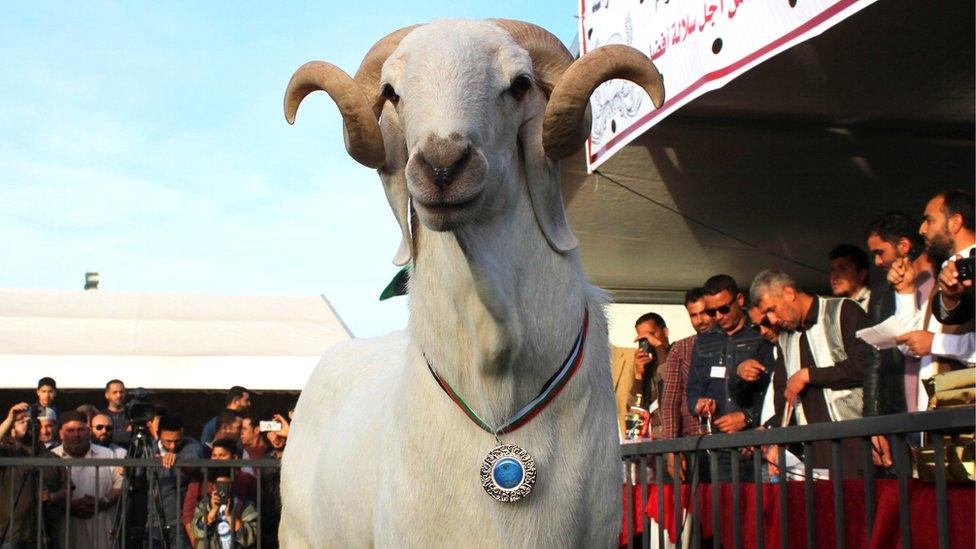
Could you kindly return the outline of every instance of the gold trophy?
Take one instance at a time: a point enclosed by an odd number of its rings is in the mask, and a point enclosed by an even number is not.
[[[650,412],[642,406],[642,394],[638,392],[635,396],[634,403],[629,407],[628,412],[625,416],[625,438],[631,440],[635,440],[647,437],[650,421]]]

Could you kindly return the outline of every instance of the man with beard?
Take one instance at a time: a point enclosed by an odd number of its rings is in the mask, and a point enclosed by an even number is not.
[[[120,495],[123,477],[118,467],[88,467],[71,467],[71,480],[74,487],[71,493],[71,517],[69,526],[73,541],[73,548],[80,549],[109,547],[111,543],[110,533],[115,505]],[[91,433],[85,416],[76,410],[62,413],[62,422],[60,431],[62,444],[51,451],[60,458],[97,458],[110,459],[114,457],[110,450],[91,443]]]
[[[716,327],[698,336],[693,348],[687,384],[687,402],[694,414],[711,422],[714,430],[728,433],[756,427],[768,375],[763,375],[755,382],[745,382],[743,386],[736,384],[734,372],[738,365],[748,359],[757,359],[768,372],[773,368],[772,347],[754,331],[749,329],[744,309],[745,299],[734,280],[729,275],[715,275],[704,284],[705,314],[715,319]],[[719,455],[720,478],[711,481],[727,482],[730,478],[731,464],[729,456],[724,452]],[[742,462],[740,469],[744,481],[752,480],[751,469],[742,455],[736,454]]]
[[[915,279],[916,292],[926,295],[931,291],[931,262],[927,252],[923,251],[924,244],[917,230],[916,222],[904,212],[889,211],[873,219],[866,230],[866,240],[875,265],[887,274],[873,287],[868,311],[870,323],[875,326],[895,314],[895,291],[886,278],[893,265],[911,262],[916,272],[924,273]],[[917,394],[919,362],[916,357],[907,357],[895,348],[880,350],[880,367],[878,373],[865,372],[865,416],[891,414],[917,411]]]
[[[698,335],[709,331],[714,325],[714,320],[706,312],[704,289],[699,287],[688,291],[684,297],[684,304],[696,334],[680,340],[672,345],[662,372],[663,382],[660,411],[661,415],[661,439],[671,439],[686,436],[695,436],[703,433],[697,418],[690,413],[687,403],[686,387],[693,348]],[[674,476],[673,455],[669,453],[667,465],[669,475]],[[680,474],[683,481],[686,465],[683,460]]]
[[[110,450],[115,458],[124,458],[127,454],[127,450],[113,442],[113,432],[115,428],[113,421],[107,414],[98,414],[93,416],[90,422],[93,443]]]
[[[851,299],[816,297],[803,292],[788,275],[779,271],[767,270],[758,274],[751,285],[750,299],[770,323],[780,330],[778,341],[783,354],[783,369],[775,375],[773,388],[776,405],[775,417],[781,417],[786,403],[794,403],[796,423],[800,425],[860,418],[863,414],[863,373],[866,365],[877,359],[877,355],[869,345],[855,336],[856,331],[868,326],[867,314]],[[843,470],[844,478],[857,478],[860,474],[860,441],[848,439],[841,442],[845,463],[854,465]],[[816,468],[829,468],[831,461],[831,446],[829,442],[813,443],[813,456],[804,456]]]
[[[945,325],[940,323],[933,312],[935,298],[942,299],[936,295],[937,286],[933,283],[933,290],[923,297],[913,291],[918,274],[911,264],[893,267],[888,277],[896,289],[896,314],[915,329],[896,338],[904,353],[920,358],[919,379],[924,380],[936,374],[965,367],[976,365],[976,335],[973,331],[972,319],[967,323],[955,325]],[[919,232],[925,240],[927,250],[931,255],[943,258],[958,255],[967,256],[974,247],[973,195],[966,191],[956,190],[939,193],[928,202]],[[926,409],[928,402],[928,394],[920,388],[918,394],[918,409]]]
[[[129,425],[129,419],[125,407],[126,389],[124,383],[118,379],[113,379],[106,383],[104,397],[108,405],[100,411],[111,419],[113,426],[112,441],[122,447],[128,447],[131,437],[131,431]]]

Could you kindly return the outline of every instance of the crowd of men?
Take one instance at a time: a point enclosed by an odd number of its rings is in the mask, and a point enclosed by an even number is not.
[[[829,252],[831,297],[808,294],[784,271],[762,270],[746,289],[728,275],[716,274],[685,294],[684,305],[696,334],[671,344],[665,319],[652,311],[637,319],[632,392],[649,409],[652,436],[662,439],[834,421],[928,409],[930,396],[924,382],[943,372],[976,366],[972,265],[975,241],[973,193],[957,190],[939,193],[926,204],[921,225],[908,214],[888,211],[870,222],[865,231],[866,252],[852,243],[837,246]],[[175,547],[225,547],[276,546],[277,518],[281,516],[276,467],[257,475],[250,469],[185,467],[179,464],[192,459],[281,459],[293,410],[266,420],[250,413],[250,392],[236,385],[228,391],[224,408],[206,423],[198,441],[185,433],[182,417],[158,401],[136,419],[123,382],[115,378],[105,385],[105,406],[84,405],[62,413],[54,403],[58,393],[55,380],[46,376],[37,382],[37,402],[14,404],[0,424],[0,457],[36,456],[107,459],[129,457],[158,459],[148,495],[130,499],[143,507],[125,516],[140,538],[127,541]],[[34,546],[40,536],[57,548],[67,528],[73,547],[109,547],[118,533],[117,513],[131,480],[121,467],[72,467],[69,474],[63,468],[0,467],[0,503],[0,525],[0,548]],[[904,330],[894,339],[898,346],[879,351],[856,335],[859,330],[885,321],[896,316]],[[844,476],[864,475],[858,441],[843,441]],[[811,455],[797,457],[827,470],[831,461],[829,443],[813,443]],[[890,467],[893,460],[885,437],[874,438],[875,466]],[[740,453],[721,453],[717,481],[728,482],[732,459],[750,459]],[[690,463],[668,461],[668,475],[686,477]],[[752,480],[753,469],[745,462],[738,467],[742,481]],[[870,280],[870,261],[886,274],[882,280]],[[697,471],[707,483],[711,471],[703,462]],[[34,511],[39,503],[46,511],[39,525]],[[260,502],[263,514],[259,532],[256,505]],[[774,446],[765,459],[777,464]]]
[[[284,415],[262,418],[250,412],[250,391],[237,385],[227,392],[225,408],[207,422],[199,440],[185,434],[183,418],[161,402],[149,402],[138,396],[127,402],[125,383],[115,378],[105,385],[105,407],[85,404],[74,410],[60,411],[56,405],[57,387],[55,380],[46,376],[37,382],[37,402],[13,404],[0,425],[0,457],[45,457],[115,459],[129,457],[158,460],[160,467],[143,469],[102,466],[71,467],[70,478],[63,468],[0,467],[0,548],[34,547],[40,537],[46,547],[61,547],[66,536],[72,548],[100,548],[129,546],[178,547],[255,547],[260,539],[263,547],[277,547],[277,527],[280,511],[277,467],[246,468],[180,466],[181,462],[197,459],[224,460],[233,459],[280,460],[286,445],[293,406]],[[259,493],[262,512],[260,530],[257,510]],[[37,520],[38,503],[43,511],[42,521]],[[125,528],[119,520],[124,511]]]
[[[976,367],[976,338],[973,321],[974,196],[970,191],[954,190],[938,193],[925,206],[921,223],[911,215],[893,211],[881,214],[867,225],[863,245],[841,244],[829,251],[831,297],[808,294],[784,271],[765,270],[756,275],[747,289],[729,276],[719,273],[685,294],[684,304],[696,334],[671,344],[663,317],[651,312],[637,319],[635,329],[640,346],[633,354],[635,378],[632,392],[653,409],[650,432],[659,439],[845,420],[875,415],[927,410],[930,403],[925,381],[948,371]],[[892,317],[898,318],[898,333],[890,348],[878,349],[856,336],[859,330],[882,323]],[[859,441],[846,439],[842,444],[844,477],[863,476],[864,461]],[[831,462],[830,444],[814,442],[811,455],[795,457],[812,463],[815,470],[827,470]],[[885,469],[893,464],[889,443],[883,436],[873,438],[875,466]],[[721,453],[718,481],[728,481],[731,456]],[[687,475],[687,462],[678,467],[669,460],[668,475]],[[751,480],[752,466],[743,462],[739,468],[741,480]],[[777,447],[772,447],[765,456],[770,465],[777,463]],[[871,261],[885,276],[871,281]],[[710,468],[701,467],[698,474],[707,482]]]

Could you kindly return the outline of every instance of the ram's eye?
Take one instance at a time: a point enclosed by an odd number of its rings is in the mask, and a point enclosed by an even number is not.
[[[532,86],[532,80],[526,75],[520,75],[514,79],[510,86],[509,91],[515,100],[521,100]]]
[[[384,98],[391,102],[391,104],[395,107],[398,105],[400,98],[395,91],[393,87],[389,84],[384,84],[382,88],[382,94]]]

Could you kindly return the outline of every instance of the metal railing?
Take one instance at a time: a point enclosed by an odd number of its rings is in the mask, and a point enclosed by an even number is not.
[[[862,441],[864,471],[874,472],[871,437],[885,434],[891,441],[895,472],[898,484],[900,534],[903,548],[911,548],[911,525],[908,493],[912,467],[908,437],[921,432],[927,433],[934,450],[934,483],[939,548],[948,548],[950,537],[948,522],[945,449],[942,435],[974,430],[976,415],[973,407],[966,407],[872,417],[861,419],[764,430],[753,430],[729,434],[716,434],[667,440],[624,443],[621,448],[625,466],[627,486],[636,484],[641,488],[625,490],[627,519],[626,536],[628,547],[633,547],[635,535],[635,516],[640,516],[643,533],[640,537],[641,547],[650,547],[650,518],[646,510],[648,503],[648,466],[652,465],[657,488],[658,546],[665,547],[665,458],[669,453],[676,464],[682,455],[689,462],[694,454],[708,453],[711,478],[718,478],[718,452],[727,452],[734,457],[740,449],[752,449],[753,477],[756,481],[755,496],[755,546],[764,548],[763,490],[759,488],[764,462],[761,446],[775,445],[779,447],[777,466],[781,474],[787,470],[785,444],[803,445],[804,456],[810,456],[813,442],[829,441],[831,448],[830,481],[833,485],[834,527],[838,547],[845,547],[845,521],[841,440],[858,439]],[[806,546],[815,548],[817,534],[814,503],[814,485],[815,481],[812,462],[808,457],[804,464],[806,528]],[[876,509],[875,479],[873,474],[864,474],[866,540],[870,541]],[[678,547],[682,546],[682,483],[678,475],[673,475],[673,496],[674,535]],[[779,491],[780,547],[789,547],[787,488],[784,480]],[[722,518],[719,483],[713,481],[710,485],[712,504],[712,533],[720,537]],[[737,548],[742,546],[742,519],[738,497],[732,499],[732,545]],[[693,495],[690,499],[691,546],[700,546],[699,503]],[[740,491],[739,459],[730,459],[732,495]]]
[[[804,462],[804,486],[807,547],[817,547],[816,511],[814,504],[814,482],[831,482],[833,487],[834,527],[838,547],[845,547],[843,469],[840,447],[842,439],[862,440],[864,471],[873,471],[871,436],[885,435],[891,440],[899,502],[899,527],[903,547],[911,548],[911,524],[908,494],[912,468],[908,437],[921,432],[928,433],[934,450],[934,486],[939,548],[949,548],[950,534],[948,520],[945,449],[941,435],[976,429],[976,414],[971,406],[868,418],[803,426],[622,444],[621,450],[626,472],[625,506],[627,514],[625,537],[629,548],[633,546],[636,527],[634,517],[639,515],[643,532],[639,542],[642,547],[650,547],[650,517],[647,513],[649,466],[653,468],[658,497],[655,501],[659,526],[656,531],[659,547],[665,546],[666,506],[673,506],[675,545],[681,547],[683,516],[682,483],[676,474],[672,479],[673,501],[665,501],[665,458],[670,453],[677,464],[683,455],[690,463],[694,454],[708,454],[711,478],[719,478],[718,454],[725,451],[734,456],[742,448],[752,448],[752,473],[758,487],[764,465],[761,447],[775,445],[780,447],[777,464],[781,472],[787,471],[785,445],[803,445],[804,455],[809,456],[814,442],[827,441],[831,448],[830,481],[815,481],[810,458]],[[267,459],[249,460],[188,459],[177,461],[173,467],[176,489],[175,508],[176,526],[171,539],[182,539],[184,548],[189,545],[182,527],[182,507],[185,494],[183,469],[200,470],[204,495],[211,468],[253,468],[256,477],[257,547],[262,547],[264,512],[263,477],[269,469],[279,469],[280,461]],[[158,459],[62,459],[54,457],[0,457],[0,468],[64,469],[68,502],[71,498],[71,472],[78,467],[94,467],[96,486],[104,468],[119,467],[129,470],[144,468],[158,471],[164,469]],[[870,542],[876,506],[875,478],[864,474],[865,538]],[[13,532],[16,490],[14,474],[8,474],[5,487],[0,488],[6,496],[0,504],[10,511],[7,525],[0,525],[0,531]],[[707,484],[712,500],[711,526],[714,535],[720,536],[725,508],[721,510],[720,482]],[[779,491],[779,547],[789,547],[787,489]],[[763,489],[754,489],[756,516],[748,518],[754,521],[757,547],[764,547]],[[742,512],[738,498],[731,498],[732,547],[742,547]],[[689,497],[692,547],[700,545],[701,532],[697,497]],[[72,547],[71,505],[64,505],[64,528],[59,537],[63,547]],[[739,494],[741,480],[738,459],[730,459],[732,494]],[[38,532],[43,529],[42,503],[38,498],[33,519]],[[43,474],[32,479],[38,492],[43,489]],[[123,535],[118,547],[126,547],[127,538]],[[36,536],[36,547],[43,548],[43,540]],[[95,500],[96,515],[101,509]]]
[[[190,541],[183,527],[182,514],[186,489],[183,485],[195,477],[201,479],[201,489],[198,497],[208,497],[207,488],[211,469],[230,469],[232,481],[242,468],[249,468],[254,471],[256,492],[254,504],[257,512],[256,547],[262,548],[263,522],[266,518],[262,508],[265,499],[262,493],[266,471],[280,469],[280,461],[272,459],[224,460],[200,459],[178,459],[170,469],[174,472],[175,486],[175,528],[169,530],[170,547],[190,547]],[[72,500],[71,472],[77,468],[93,468],[95,487],[99,486],[105,469],[120,467],[126,471],[149,470],[160,471],[165,469],[158,459],[137,459],[121,458],[109,459],[87,458],[83,459],[50,457],[0,457],[0,471],[14,467],[43,471],[47,469],[63,469],[65,473],[65,497],[63,531],[57,534],[57,540],[48,534],[53,546],[59,542],[62,548],[74,547],[77,533],[71,531],[72,506],[68,502]],[[7,496],[0,499],[0,506],[5,506],[9,511],[7,524],[0,524],[0,532],[7,532],[5,540],[0,538],[0,545],[9,540],[14,532],[16,498],[25,496],[26,490],[51,491],[44,487],[44,474],[33,475],[29,480],[36,485],[19,490],[15,482],[15,476],[11,471],[6,480],[7,486],[0,487],[0,492]],[[127,547],[129,528],[126,515],[123,511],[119,531],[112,534],[99,535],[99,539],[90,539],[90,547]],[[36,532],[43,532],[45,525],[44,502],[39,498],[32,498],[30,503],[36,506],[30,519]],[[115,505],[110,511],[96,498],[94,502],[95,517],[101,512],[116,512]],[[46,540],[35,534],[33,541],[38,549],[46,546]],[[145,531],[144,535],[150,538],[152,529],[160,526],[156,524]],[[184,474],[185,469],[193,469],[194,475]],[[88,532],[91,537],[95,536],[96,528]],[[112,536],[119,536],[119,540],[113,543]],[[60,506],[47,508],[60,511]],[[231,537],[236,548],[236,537]]]

